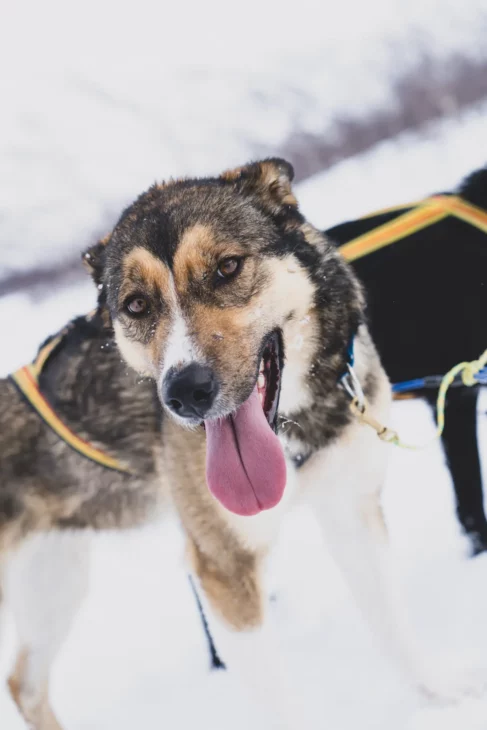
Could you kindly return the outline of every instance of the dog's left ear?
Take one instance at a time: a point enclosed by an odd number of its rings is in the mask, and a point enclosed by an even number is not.
[[[105,262],[106,245],[108,244],[110,236],[106,236],[106,237],[94,244],[82,254],[82,259],[85,266],[89,272],[97,286],[101,287],[103,283],[103,273]]]
[[[221,178],[233,183],[241,192],[258,197],[265,208],[273,215],[280,215],[286,208],[297,210],[299,205],[292,191],[291,183],[294,177],[294,170],[291,164],[282,158],[268,158],[224,173]]]

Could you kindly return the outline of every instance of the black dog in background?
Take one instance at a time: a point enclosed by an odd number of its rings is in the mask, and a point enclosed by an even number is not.
[[[454,213],[435,221],[434,213],[429,224],[417,231],[411,230],[394,242],[351,262],[366,289],[371,333],[391,382],[396,383],[432,375],[442,375],[459,362],[477,359],[487,347],[487,166],[467,178],[456,193],[431,198],[432,203],[444,201],[447,205],[461,198],[458,214],[462,215],[462,200],[470,204],[463,219]],[[455,491],[458,517],[471,542],[473,555],[487,550],[487,524],[483,503],[482,479],[477,437],[477,404],[479,387],[464,387],[450,388],[447,396],[445,427],[442,440]],[[408,213],[421,208],[419,204],[341,224],[326,231],[327,235],[340,247],[370,231],[376,231],[390,221],[395,221],[399,230]],[[417,391],[435,409],[438,388]],[[346,256],[347,246],[341,249]]]

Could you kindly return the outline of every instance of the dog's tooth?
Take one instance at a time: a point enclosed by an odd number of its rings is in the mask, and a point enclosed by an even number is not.
[[[260,371],[258,378],[258,387],[260,388],[264,388],[265,386],[265,375],[261,372]]]

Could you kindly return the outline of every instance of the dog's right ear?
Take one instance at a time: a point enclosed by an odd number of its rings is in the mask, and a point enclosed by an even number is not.
[[[84,264],[98,287],[101,287],[103,283],[103,273],[105,262],[106,245],[108,244],[110,236],[107,236],[91,246],[88,250],[83,253],[82,258]]]
[[[267,158],[232,170],[228,170],[222,174],[221,178],[234,185],[241,193],[257,197],[264,209],[274,216],[280,215],[287,210],[298,211],[298,204],[293,192],[291,184],[294,177],[294,170],[291,164],[282,158]]]

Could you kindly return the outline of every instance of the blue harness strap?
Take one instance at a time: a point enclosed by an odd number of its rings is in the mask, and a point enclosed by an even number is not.
[[[438,389],[442,382],[444,375],[433,375],[392,384],[392,389],[393,393],[399,395],[427,389]],[[340,383],[349,374],[349,368],[353,368],[355,359],[354,354],[354,345],[355,335],[350,340],[347,350],[347,367],[345,372],[340,378]],[[475,376],[475,380],[478,385],[487,385],[487,366],[478,372]],[[454,380],[450,387],[466,387],[460,374]]]
[[[398,394],[416,391],[426,389],[438,389],[440,386],[443,379],[443,375],[433,375],[407,381],[403,381],[392,385],[393,392]],[[478,385],[487,385],[487,368],[484,368],[475,375],[475,380]],[[457,376],[450,387],[466,387],[462,380],[461,376]]]

